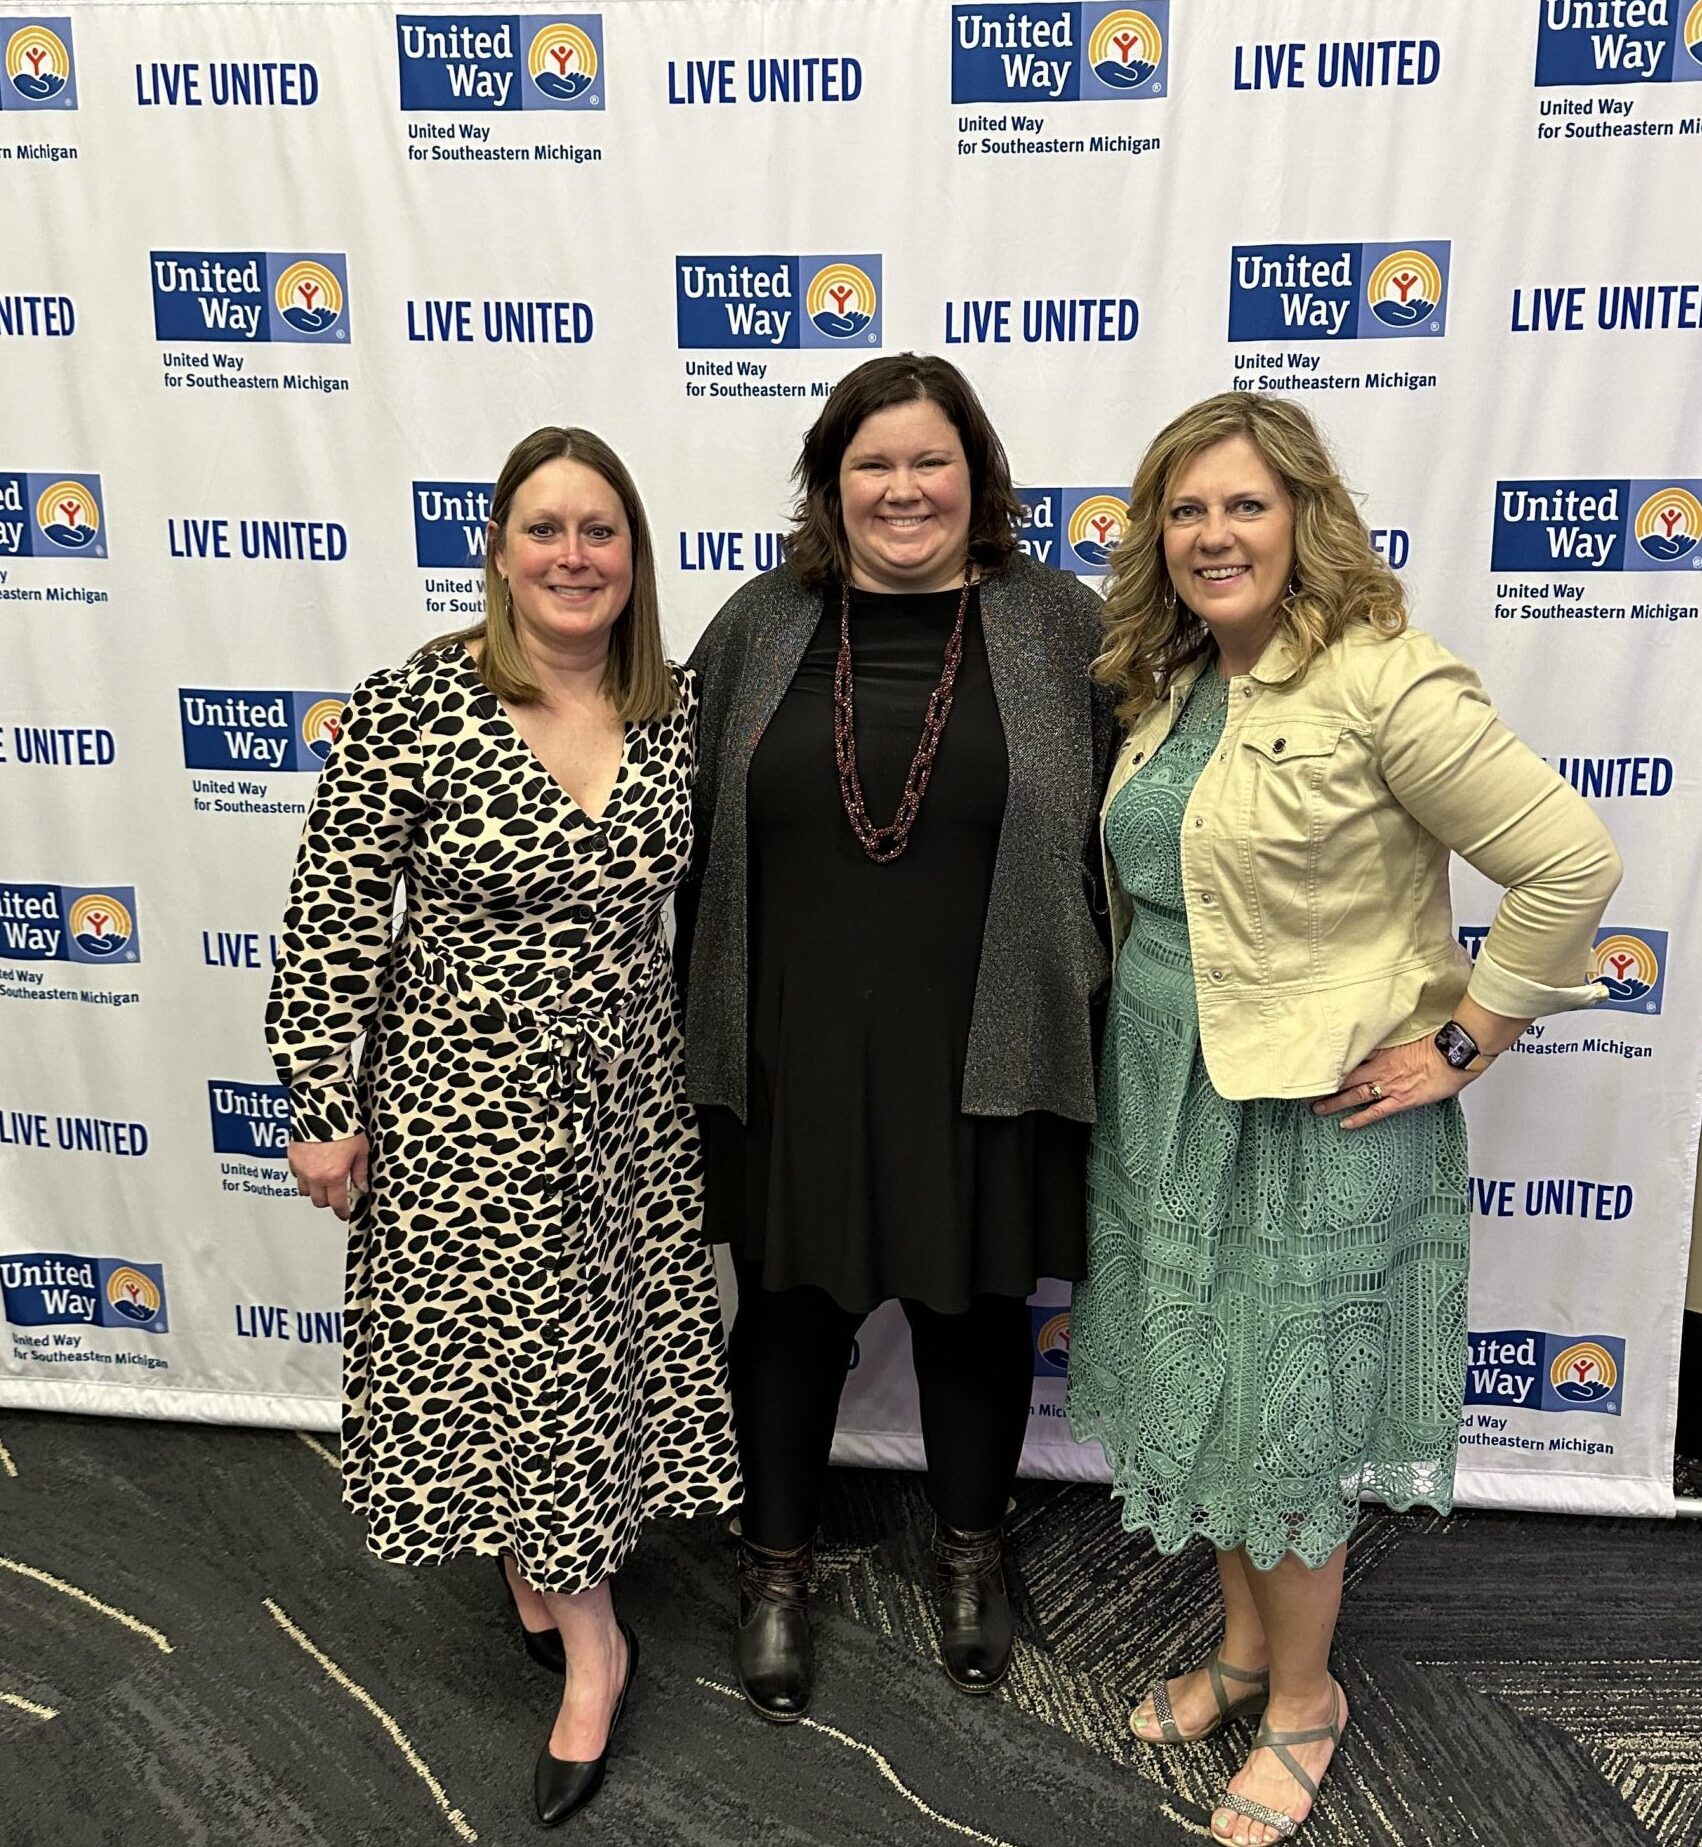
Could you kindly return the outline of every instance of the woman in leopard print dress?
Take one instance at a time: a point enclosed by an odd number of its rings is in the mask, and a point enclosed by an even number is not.
[[[696,685],[663,656],[649,528],[628,473],[607,447],[584,431],[542,429],[516,447],[494,488],[487,566],[487,621],[366,680],[352,697],[303,834],[268,1015],[269,1041],[292,1103],[291,1164],[302,1193],[350,1218],[343,1451],[344,1491],[381,1559],[416,1566],[468,1554],[503,1555],[532,1655],[567,1667],[564,1705],[537,1769],[539,1815],[557,1821],[593,1793],[632,1662],[631,1633],[615,1623],[608,1586],[650,1516],[727,1508],[739,1491],[712,1255],[700,1239],[699,1148],[678,1077],[679,1031],[661,912],[690,859]],[[393,923],[398,878],[406,891],[403,921]]]

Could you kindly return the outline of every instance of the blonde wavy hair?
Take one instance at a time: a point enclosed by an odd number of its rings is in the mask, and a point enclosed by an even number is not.
[[[1369,532],[1311,417],[1296,403],[1271,395],[1226,393],[1201,401],[1175,418],[1151,443],[1132,482],[1129,517],[1109,565],[1102,650],[1091,667],[1094,679],[1118,694],[1118,717],[1127,723],[1163,696],[1175,675],[1214,645],[1204,621],[1177,595],[1164,559],[1163,536],[1168,500],[1182,468],[1208,447],[1237,436],[1248,438],[1286,490],[1293,504],[1295,557],[1292,588],[1277,611],[1277,625],[1296,663],[1289,685],[1303,678],[1314,658],[1357,622],[1392,637],[1407,625],[1406,599],[1399,579],[1371,544]]]

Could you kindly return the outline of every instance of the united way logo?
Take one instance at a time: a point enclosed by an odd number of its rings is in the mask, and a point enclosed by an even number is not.
[[[1070,1349],[1071,1316],[1069,1311],[1051,1307],[1036,1307],[1031,1304],[1030,1309],[1035,1351],[1034,1368],[1036,1377],[1061,1377],[1067,1375]]]
[[[304,339],[327,334],[336,326],[344,311],[345,291],[343,279],[321,260],[305,258],[292,263],[282,271],[273,287],[273,307],[278,317]]]
[[[62,551],[82,551],[98,545],[101,526],[98,488],[74,479],[63,478],[42,489],[36,500],[34,511],[36,530],[46,543]]]
[[[1544,479],[1498,482],[1491,566],[1494,570],[1574,573],[1684,571],[1702,571],[1702,480]]]
[[[1129,514],[1126,496],[1116,488],[1045,487],[1017,489],[1024,516],[1016,534],[1019,548],[1038,561],[1081,576],[1099,577],[1108,570],[1112,553],[1120,539]]]
[[[676,260],[676,306],[679,347],[686,349],[761,350],[840,347],[861,350],[880,346],[882,331],[882,264],[879,255],[802,256],[677,256]]]
[[[1689,559],[1702,535],[1702,501],[1688,488],[1674,484],[1662,487],[1644,499],[1633,518],[1633,537],[1645,557],[1659,564],[1679,563]]]
[[[1164,61],[1165,47],[1164,32],[1149,12],[1120,7],[1105,14],[1087,30],[1087,71],[1093,79],[1114,93],[1137,91],[1153,82]]]
[[[1109,568],[1111,556],[1126,524],[1128,511],[1127,502],[1115,492],[1098,492],[1084,496],[1068,514],[1066,523],[1068,568],[1087,574],[1100,574]]]
[[[1140,7],[1105,4],[1100,0],[1082,4],[965,4],[952,8],[952,101],[1031,104],[1159,97],[1167,92],[1170,0],[1152,0]]]
[[[1377,320],[1391,330],[1406,331],[1440,315],[1444,286],[1441,267],[1425,250],[1407,247],[1384,256],[1373,266],[1366,288],[1365,305]],[[1440,324],[1425,331],[1441,332]]]
[[[162,1266],[115,1258],[96,1258],[67,1253],[36,1252],[0,1258],[0,1294],[6,1320],[15,1326],[78,1325],[157,1333],[168,1332],[166,1293]]]
[[[1561,1348],[1549,1361],[1548,1386],[1553,1395],[1572,1407],[1606,1409],[1611,1398],[1617,1411],[1620,1376],[1624,1354],[1623,1340],[1588,1339],[1575,1341]]]
[[[416,563],[421,568],[482,569],[485,562],[488,529],[491,513],[491,483],[462,481],[412,482]]]
[[[0,884],[0,957],[27,962],[54,961],[79,964],[116,963],[133,964],[140,960],[136,895],[133,887],[84,888],[7,882]]]
[[[1465,1402],[1552,1413],[1587,1411],[1616,1416],[1621,1414],[1625,1364],[1625,1339],[1602,1334],[1572,1335],[1516,1329],[1469,1333]]]
[[[603,30],[600,16],[512,16],[470,15],[399,16],[397,23],[401,108],[405,111],[601,110],[605,99]]]
[[[1232,249],[1228,336],[1231,341],[1440,337],[1445,333],[1451,243],[1445,240],[1397,244],[1300,244],[1237,246]]]
[[[341,253],[302,253],[157,251],[150,253],[155,335],[160,342],[225,342],[341,345],[349,340],[347,257]]]
[[[276,1084],[258,1084],[226,1080],[210,1080],[208,1085],[213,1149],[219,1153],[269,1159],[286,1159],[290,1124],[290,1110],[287,1088]]]
[[[580,102],[597,86],[601,67],[601,21],[593,18],[583,22],[565,19],[550,22],[534,32],[527,53],[527,74],[538,93],[559,106],[571,106]],[[597,29],[595,41],[586,26]]]
[[[318,771],[339,737],[346,695],[322,692],[179,689],[180,720],[186,768],[225,771]]]
[[[1666,931],[1601,930],[1597,934],[1590,962],[1589,978],[1607,987],[1609,998],[1597,1008],[1651,1015],[1662,1011],[1668,938]]]
[[[70,475],[47,473],[0,473],[0,559],[18,557],[61,558],[106,556],[101,479],[97,474]]]
[[[867,270],[855,262],[839,261],[823,265],[810,279],[805,289],[805,308],[810,322],[824,339],[836,342],[854,340],[872,326],[880,308],[877,286]]]
[[[4,76],[0,83],[0,110],[76,109],[77,100],[71,20],[67,17],[25,19],[0,19],[0,35],[6,42]]]
[[[342,717],[346,702],[336,697],[322,697],[308,705],[300,720],[299,746],[322,765],[341,735]]]
[[[1682,82],[1702,80],[1702,4],[1680,0],[1539,0],[1539,24],[1535,77],[1536,86]]]
[[[129,901],[109,891],[82,892],[73,899],[68,910],[70,959],[90,962],[121,961],[133,962],[139,959],[134,918],[134,890],[126,887]]]

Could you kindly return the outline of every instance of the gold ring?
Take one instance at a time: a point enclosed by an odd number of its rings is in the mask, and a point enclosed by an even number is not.
[[[1380,1102],[1383,1098],[1384,1093],[1381,1085],[1374,1081],[1368,1084],[1369,1099],[1373,1102]]]

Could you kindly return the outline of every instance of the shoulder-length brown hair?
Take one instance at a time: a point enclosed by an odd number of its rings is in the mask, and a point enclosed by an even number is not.
[[[486,687],[506,704],[527,705],[543,697],[515,628],[508,588],[496,562],[517,490],[540,467],[556,459],[570,459],[589,467],[606,481],[621,503],[631,537],[633,582],[629,597],[612,630],[602,689],[624,722],[645,722],[669,715],[677,704],[677,691],[663,642],[653,543],[649,523],[632,476],[611,447],[595,434],[582,428],[546,426],[523,438],[511,451],[494,485],[486,538],[484,619],[478,624],[437,638],[420,649],[420,655],[455,645],[478,643],[477,669]]]
[[[1092,668],[1094,678],[1118,694],[1118,716],[1127,722],[1162,697],[1176,672],[1208,652],[1213,643],[1205,623],[1175,593],[1163,555],[1163,531],[1169,497],[1181,468],[1204,450],[1230,437],[1246,437],[1284,486],[1293,504],[1295,557],[1293,586],[1277,612],[1277,625],[1295,665],[1289,681],[1301,679],[1316,656],[1356,622],[1393,636],[1407,626],[1405,593],[1397,576],[1372,546],[1368,530],[1311,416],[1296,403],[1271,395],[1227,393],[1200,402],[1178,416],[1151,442],[1133,481],[1128,521],[1110,562],[1106,593],[1104,645]]]
[[[1005,450],[973,388],[955,366],[935,356],[904,353],[866,361],[837,383],[807,436],[792,475],[800,494],[793,510],[795,524],[784,545],[789,566],[805,588],[819,588],[833,581],[849,581],[851,564],[843,523],[838,473],[844,454],[867,417],[894,406],[923,400],[936,403],[957,431],[966,456],[971,487],[968,555],[987,574],[1006,566],[1016,551],[1015,530],[1021,516]]]

